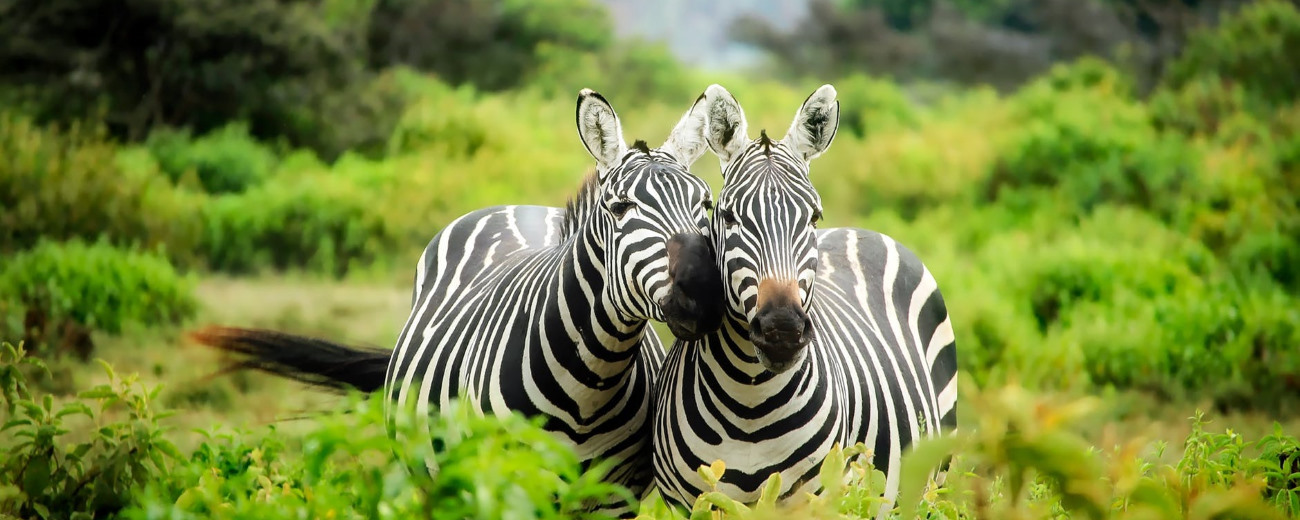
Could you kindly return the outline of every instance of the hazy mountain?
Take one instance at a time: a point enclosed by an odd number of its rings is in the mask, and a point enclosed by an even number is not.
[[[670,0],[651,1],[639,0],[601,0],[609,7],[615,23],[616,30],[620,36],[637,36],[666,43],[681,60],[694,65],[709,68],[732,68],[750,63],[760,55],[757,50],[731,42],[727,37],[727,30],[732,21],[743,14],[755,14],[782,28],[789,28],[806,13],[807,0],[727,0],[705,1]]]

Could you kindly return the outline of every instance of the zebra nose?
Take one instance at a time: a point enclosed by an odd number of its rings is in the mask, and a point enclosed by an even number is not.
[[[762,336],[767,343],[782,344],[798,344],[811,321],[801,312],[796,312],[789,309],[783,308],[777,310],[757,313],[751,324],[751,332]]]

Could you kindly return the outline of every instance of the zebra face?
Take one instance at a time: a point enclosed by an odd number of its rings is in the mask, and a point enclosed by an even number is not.
[[[809,313],[817,270],[818,251],[816,229],[822,214],[821,200],[809,177],[809,162],[828,149],[838,127],[838,104],[833,86],[824,85],[803,103],[784,139],[773,141],[763,132],[758,140],[749,140],[742,108],[724,88],[713,84],[706,92],[708,114],[706,133],[709,144],[721,161],[724,183],[710,228],[717,248],[727,304],[732,314],[748,325],[748,335],[760,363],[769,371],[781,373],[801,363],[815,335]]]
[[[652,149],[639,140],[630,148],[623,144],[621,126],[611,105],[597,94],[586,89],[579,99],[578,116],[579,133],[588,149],[597,160],[599,209],[595,212],[596,228],[602,231],[607,298],[623,317],[665,322],[676,337],[691,341],[718,329],[723,315],[722,290],[711,243],[707,237],[712,194],[708,184],[687,170],[703,153],[706,145],[703,134],[705,117],[698,98],[661,147]]]

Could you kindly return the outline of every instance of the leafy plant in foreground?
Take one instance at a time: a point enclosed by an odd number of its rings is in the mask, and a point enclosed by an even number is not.
[[[481,416],[456,402],[425,422],[398,420],[391,436],[384,426],[382,394],[365,399],[352,395],[343,413],[322,418],[320,427],[311,430],[292,451],[276,440],[275,429],[259,434],[210,434],[187,464],[178,465],[170,478],[151,482],[122,517],[133,519],[246,518],[269,519],[325,518],[387,519],[391,518],[474,519],[517,518],[578,518],[599,517],[582,511],[593,498],[613,497],[634,500],[626,490],[599,481],[609,466],[602,465],[583,471],[575,454],[535,423],[516,415],[505,419]]]
[[[157,422],[167,414],[155,412],[151,404],[159,389],[146,391],[133,377],[119,378],[103,363],[110,382],[79,393],[77,399],[56,407],[50,394],[38,399],[26,385],[24,369],[48,370],[40,360],[26,357],[21,345],[16,347],[4,342],[0,355],[0,388],[5,406],[2,412],[4,440],[0,442],[0,513],[15,515],[21,518],[88,519],[112,514],[130,502],[132,488],[152,480],[166,477],[168,461],[182,457]],[[90,404],[99,404],[96,412]]]

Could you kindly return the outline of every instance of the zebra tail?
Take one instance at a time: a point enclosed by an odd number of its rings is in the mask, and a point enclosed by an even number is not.
[[[338,392],[345,392],[352,389],[371,394],[383,387],[391,350],[348,346],[317,338],[294,335],[276,331],[216,326],[209,326],[187,334],[190,338],[200,344],[225,352],[237,354],[242,359],[227,366],[217,374],[247,369],[253,369]]]

